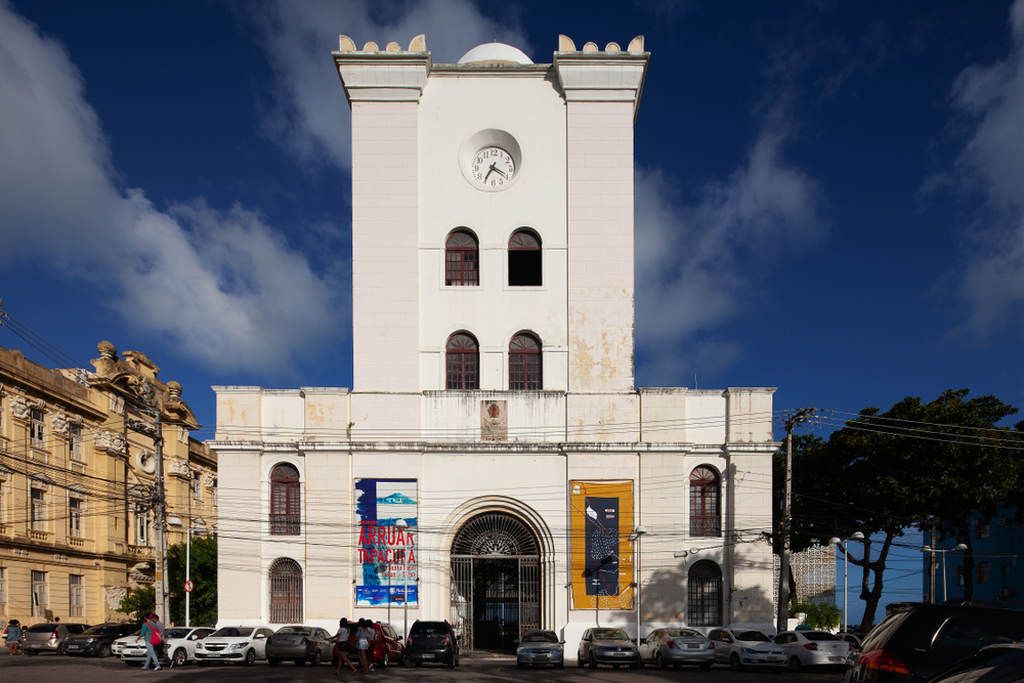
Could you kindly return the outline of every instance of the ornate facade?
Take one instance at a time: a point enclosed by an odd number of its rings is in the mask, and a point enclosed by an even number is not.
[[[181,385],[158,380],[159,369],[142,353],[127,350],[119,357],[112,343],[100,342],[94,370],[50,370],[30,361],[17,351],[0,347],[0,615],[30,623],[59,617],[64,621],[95,623],[123,617],[117,607],[128,589],[153,583],[154,577],[154,503],[155,440],[129,427],[135,422],[152,423],[152,416],[138,407],[148,401],[161,407],[165,465],[165,494],[169,517],[192,521],[194,528],[216,530],[216,461],[203,444],[188,435],[199,426],[181,396]],[[184,542],[184,524],[168,527],[168,544]]]

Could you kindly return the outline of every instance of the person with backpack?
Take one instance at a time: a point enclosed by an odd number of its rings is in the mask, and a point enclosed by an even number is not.
[[[163,643],[163,626],[159,621],[158,617],[153,613],[149,613],[146,617],[141,629],[140,633],[145,645],[147,653],[147,658],[142,667],[143,670],[149,670],[151,661],[153,663],[152,670],[157,671],[161,669],[158,652]]]
[[[333,657],[337,662],[336,675],[340,676],[343,665],[347,666],[355,673],[357,669],[348,656],[351,651],[348,643],[353,632],[347,619],[342,617],[339,622],[339,627],[337,632],[330,640],[334,642]]]

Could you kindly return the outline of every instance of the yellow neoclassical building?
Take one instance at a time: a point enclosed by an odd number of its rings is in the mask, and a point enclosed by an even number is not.
[[[165,493],[168,517],[178,524],[168,527],[167,545],[184,542],[186,525],[213,534],[216,529],[216,461],[205,445],[189,436],[198,426],[177,382],[159,380],[159,368],[143,353],[128,350],[119,355],[113,344],[100,341],[93,371],[81,369],[50,370],[27,359],[17,350],[0,347],[0,617],[30,623],[61,617],[62,621],[93,623],[124,618],[117,608],[128,589],[154,582],[154,478],[156,464],[154,439],[137,430],[154,421],[144,405],[159,405],[162,421]]]

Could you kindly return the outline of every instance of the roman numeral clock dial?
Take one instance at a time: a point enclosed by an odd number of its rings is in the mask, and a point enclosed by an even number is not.
[[[470,167],[470,175],[473,185],[479,189],[491,191],[504,189],[512,182],[516,171],[515,163],[511,155],[501,147],[489,146],[480,149],[472,159]]]

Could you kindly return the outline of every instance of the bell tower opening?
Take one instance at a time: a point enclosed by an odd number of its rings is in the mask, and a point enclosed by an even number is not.
[[[451,621],[465,650],[513,651],[517,640],[527,631],[540,628],[540,552],[536,535],[524,522],[509,514],[497,512],[486,512],[473,517],[464,523],[455,536],[451,549]]]

